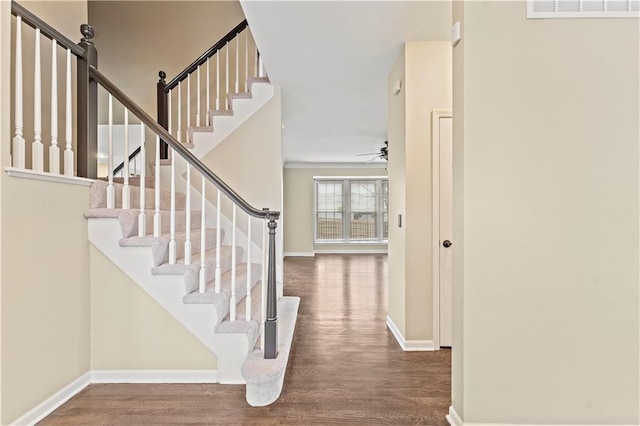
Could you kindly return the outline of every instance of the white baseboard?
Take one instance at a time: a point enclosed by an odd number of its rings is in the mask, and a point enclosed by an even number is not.
[[[446,417],[447,420],[451,426],[463,426],[464,424],[460,417],[453,406],[449,406],[449,413]]]
[[[324,250],[315,250],[315,254],[387,254],[389,250],[385,249],[360,249],[354,248],[354,249]]]
[[[95,370],[91,372],[91,383],[218,383],[218,374],[217,370]]]
[[[50,414],[90,384],[91,374],[87,372],[58,391],[31,410],[26,413],[16,420],[9,424],[19,426],[26,425],[33,425],[35,424]]]
[[[284,257],[314,257],[316,253],[312,252],[284,252]]]
[[[449,406],[449,413],[446,418],[450,426],[456,426],[540,426],[535,424],[495,423],[476,423],[464,422],[461,418],[456,411],[453,406]],[[588,425],[580,425],[558,424],[545,426],[586,426]],[[621,425],[607,425],[602,424],[598,425],[590,425],[593,426],[623,426]]]
[[[390,317],[387,317],[386,324],[398,342],[403,351],[434,351],[435,347],[432,340],[405,340],[400,331],[397,327],[393,322]]]

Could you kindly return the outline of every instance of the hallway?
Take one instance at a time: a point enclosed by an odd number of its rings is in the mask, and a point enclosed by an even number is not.
[[[450,403],[450,351],[424,352],[403,352],[385,325],[387,255],[318,255],[314,258],[285,258],[285,294],[301,296],[300,313],[283,391],[279,400],[266,408],[250,408],[244,398],[244,386],[229,385],[175,384],[170,385],[134,384],[91,385],[40,423],[44,425],[81,424],[101,425],[110,424],[345,424],[409,424],[448,425],[445,419]]]

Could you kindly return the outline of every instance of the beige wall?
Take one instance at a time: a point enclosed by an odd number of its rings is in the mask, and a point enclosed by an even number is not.
[[[82,215],[89,202],[89,187],[29,180],[8,177],[2,172],[2,325],[2,424],[6,424],[16,419],[89,370],[89,256],[86,221]]]
[[[463,201],[464,259],[458,261],[456,304],[463,303],[464,342],[461,361],[454,362],[454,378],[459,381],[463,367],[463,396],[459,384],[454,385],[454,403],[466,423],[587,424],[639,424],[639,411],[639,197],[639,20],[631,19],[525,20],[525,2],[468,2],[464,8],[466,42],[461,47],[464,62],[456,53],[456,84],[464,83],[464,98],[454,112],[457,168],[463,167],[464,193],[455,195]],[[454,233],[457,241],[461,236],[459,220]]]
[[[93,246],[91,248],[91,370],[214,370],[218,367],[216,357],[195,337],[172,316],[152,299],[134,282]]]
[[[85,187],[10,178],[3,171],[0,176],[0,289],[1,295],[0,384],[0,423],[8,424],[89,370],[89,267],[86,222],[81,214],[88,204],[89,190]],[[1,61],[0,76],[1,122],[0,154],[3,167],[9,165],[11,127],[9,113],[11,109],[10,62],[11,48],[9,42],[12,19],[10,15],[10,2],[0,2],[0,49]],[[87,21],[87,2],[28,2],[23,5],[75,41],[80,24]],[[43,118],[43,130],[47,136],[48,123]],[[31,30],[24,29],[24,42]],[[25,135],[28,135],[27,120],[25,115]],[[25,51],[23,60],[32,60]],[[43,43],[43,58],[47,46]],[[29,85],[25,82],[25,96]],[[31,105],[25,101],[25,110]]]
[[[352,250],[356,251],[377,250],[386,250],[387,244],[363,244],[335,245],[319,244],[314,246],[314,193],[313,176],[387,176],[387,171],[383,168],[284,168],[284,209],[285,215],[284,230],[284,253],[313,254],[315,250]]]
[[[433,336],[432,232],[431,151],[431,113],[435,110],[452,109],[451,47],[449,41],[407,42],[403,54],[398,60],[405,65],[396,64],[388,77],[390,158],[398,154],[398,159],[393,159],[389,166],[390,191],[399,192],[391,198],[391,222],[395,224],[390,233],[390,253],[404,243],[404,251],[390,256],[390,305],[394,306],[390,311],[390,317],[398,327],[406,340],[432,340]],[[403,80],[403,89],[399,95],[392,95],[391,88],[396,80]],[[397,214],[403,214],[403,230],[397,228]],[[404,315],[405,328],[401,328],[402,320]],[[404,299],[404,305],[394,301]]]

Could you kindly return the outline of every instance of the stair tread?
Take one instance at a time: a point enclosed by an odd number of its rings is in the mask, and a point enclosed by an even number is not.
[[[234,115],[234,111],[231,109],[226,109],[222,110],[209,110],[209,114],[212,116],[232,116]]]
[[[215,283],[213,280],[208,282],[204,294],[197,291],[198,290],[184,296],[183,301],[190,304],[209,304],[214,303],[215,298],[219,295],[215,291]],[[246,291],[247,263],[239,263],[236,268],[236,297],[238,305],[245,297]],[[232,271],[228,270],[221,274],[221,293],[225,293],[227,300],[230,296],[231,278]],[[253,289],[261,279],[260,273],[262,265],[253,263],[251,268],[252,274],[252,281],[251,288]],[[243,297],[238,297],[240,295]]]
[[[152,268],[152,275],[181,275],[190,270],[198,270],[200,267],[200,262],[201,252],[196,253],[192,253],[192,261],[189,265],[185,265],[184,258],[177,259],[175,264],[164,263]],[[216,253],[216,248],[205,251],[205,259],[215,261]],[[223,245],[221,247],[222,256],[227,254],[231,255],[231,246]],[[241,252],[242,248],[238,246],[235,249]],[[238,260],[240,260],[242,256],[238,256]]]
[[[170,233],[162,233],[160,236],[156,237],[152,235],[148,235],[143,237],[135,236],[122,238],[119,242],[122,247],[147,247],[158,241],[165,241],[168,243],[171,237]],[[175,231],[175,237],[176,241],[184,242],[186,239],[187,231]],[[201,232],[199,228],[190,232],[192,241],[197,240],[192,236],[197,236],[199,241]],[[205,228],[205,232],[208,234],[214,233],[218,230],[215,228]]]

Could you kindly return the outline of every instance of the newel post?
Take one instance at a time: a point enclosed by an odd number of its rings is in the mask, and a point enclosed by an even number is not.
[[[269,234],[268,257],[267,288],[266,314],[265,329],[265,336],[264,359],[275,359],[277,355],[278,338],[277,333],[277,302],[276,279],[276,239],[275,241],[277,223],[274,218],[270,218],[268,224]]]
[[[159,80],[157,84],[157,118],[158,122],[164,129],[168,130],[168,94],[166,91],[166,73],[163,71],[159,71]],[[161,140],[160,147],[160,159],[168,159],[168,146],[165,140]]]
[[[90,77],[90,66],[97,67],[98,54],[92,39],[94,35],[94,29],[89,24],[83,24],[80,28],[83,38],[79,44],[85,51],[84,57],[78,57],[77,66],[77,176],[92,178],[97,178],[97,82]]]

